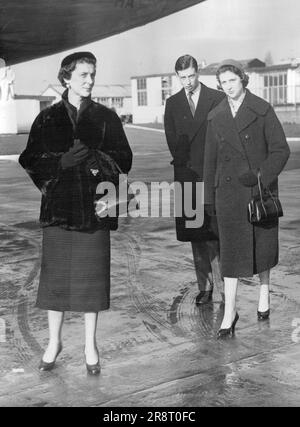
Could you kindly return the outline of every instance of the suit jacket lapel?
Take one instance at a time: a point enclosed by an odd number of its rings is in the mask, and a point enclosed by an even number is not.
[[[201,89],[199,98],[194,118],[193,135],[193,137],[203,123],[203,122],[207,120],[207,116],[211,108],[213,100],[212,99],[209,95],[209,93],[206,86],[202,84],[201,85]]]
[[[183,116],[187,119],[188,122],[187,131],[191,144],[196,134],[203,123],[203,122],[207,120],[207,116],[212,107],[213,100],[210,96],[206,86],[201,83],[201,90],[197,106],[196,107],[195,116],[193,117],[187,98],[184,88],[180,92],[180,102]]]
[[[188,128],[188,134],[191,143],[199,129],[203,123],[207,119],[207,115],[210,110],[213,101],[209,95],[209,93],[205,85],[202,84],[201,90],[197,105],[196,107],[195,116],[193,117],[187,98],[184,88],[181,92],[181,99],[182,111],[184,115],[190,121],[190,125]]]
[[[186,94],[184,89],[183,88],[180,92],[180,101],[183,115],[188,119],[191,120],[193,120],[193,116],[188,102]]]

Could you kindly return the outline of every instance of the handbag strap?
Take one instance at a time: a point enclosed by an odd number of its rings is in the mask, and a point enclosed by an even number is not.
[[[262,207],[263,207],[266,216],[267,216],[267,212],[265,206],[262,194],[262,188],[261,177],[261,173],[259,169],[257,176],[258,178],[258,185],[260,197]],[[276,198],[273,195],[269,188],[266,188],[266,191],[267,189],[269,195],[273,202],[273,206],[274,205],[277,212],[277,215],[279,215],[279,207],[278,207]]]
[[[260,169],[258,169],[257,176],[258,185],[260,201],[261,201],[261,205],[264,211],[266,216],[267,216],[267,212],[264,204],[263,195],[263,185],[261,181],[261,174]],[[277,202],[274,197],[272,193],[268,187],[264,189],[267,190],[269,195],[273,201],[275,207],[277,211],[277,213],[279,213],[279,209],[277,205]],[[239,136],[242,147],[246,158],[248,163],[249,169],[251,169],[251,165],[245,148],[242,140]],[[253,197],[253,188],[251,188],[251,193]]]
[[[269,195],[275,204],[275,199],[269,187],[267,187],[263,188],[263,185],[261,181],[261,174],[260,170],[258,170],[257,175],[258,180],[258,184],[259,192],[261,200],[263,200],[263,195],[262,197],[263,192],[263,189],[268,192]]]
[[[263,205],[263,200],[262,189],[261,174],[260,170],[259,169],[257,173],[258,185],[259,193],[262,205]]]
[[[124,173],[116,161],[115,162],[116,168],[117,168],[120,174],[124,174]]]
[[[101,168],[100,163],[98,158],[97,151],[96,149],[91,150],[93,151],[94,157],[98,166],[100,172]]]
[[[261,180],[261,174],[260,169],[258,169],[257,176],[258,186],[260,198],[262,203],[263,203],[263,186]],[[250,171],[252,168],[248,156],[242,139],[239,134],[239,138],[247,161]],[[266,188],[266,189],[273,200],[273,196],[269,188]],[[251,193],[253,193],[253,189],[251,187]]]
[[[99,170],[101,170],[101,167],[98,156],[98,153],[96,149],[93,149],[93,153],[97,163]],[[123,174],[123,171],[122,170],[116,161],[113,158],[117,171],[118,169],[119,174]]]

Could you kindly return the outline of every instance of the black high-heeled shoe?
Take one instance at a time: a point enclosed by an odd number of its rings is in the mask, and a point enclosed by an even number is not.
[[[228,328],[219,329],[218,333],[217,334],[217,338],[224,338],[230,336],[230,334],[233,336],[235,332],[235,328],[236,324],[239,319],[239,316],[237,312],[236,311],[235,317],[230,327]]]
[[[257,311],[257,317],[259,321],[268,320],[270,315],[270,309],[267,310],[263,312],[259,311]]]
[[[101,368],[99,360],[99,352],[97,349],[98,359],[98,360],[96,364],[88,364],[86,361],[86,366],[87,372],[90,376],[91,375],[95,376],[100,374]],[[86,355],[85,358],[86,360]]]
[[[38,370],[39,369],[41,371],[50,371],[54,368],[56,360],[58,356],[61,352],[63,348],[62,344],[60,343],[55,357],[53,361],[51,362],[46,362],[42,359],[41,359]]]

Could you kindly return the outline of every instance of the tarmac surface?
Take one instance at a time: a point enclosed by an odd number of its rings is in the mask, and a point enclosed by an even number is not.
[[[0,406],[78,406],[121,407],[144,406],[158,407],[247,406],[300,406],[300,222],[299,218],[300,198],[300,142],[291,142],[292,155],[285,170],[280,177],[280,196],[284,209],[284,216],[280,221],[280,263],[272,270],[271,316],[268,322],[257,322],[256,315],[259,288],[257,277],[241,279],[238,294],[238,308],[240,317],[234,338],[223,341],[216,340],[216,332],[220,325],[223,307],[219,291],[215,290],[213,303],[199,309],[195,304],[197,288],[190,244],[176,242],[173,218],[124,218],[120,220],[119,231],[112,233],[112,275],[111,310],[101,313],[97,335],[102,369],[99,378],[87,377],[83,354],[84,332],[83,315],[79,313],[67,313],[63,332],[64,348],[53,371],[49,373],[40,373],[37,368],[47,342],[47,313],[34,307],[40,267],[41,233],[38,222],[40,195],[16,161],[18,152],[15,157],[0,157],[0,232],[1,236],[0,261]],[[134,154],[134,162],[130,180],[160,181],[172,179],[172,168],[169,164],[170,158],[163,135],[149,131],[128,128],[127,132]]]

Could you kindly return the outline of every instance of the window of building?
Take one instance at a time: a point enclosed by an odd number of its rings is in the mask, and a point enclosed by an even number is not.
[[[172,94],[172,77],[170,76],[164,76],[166,77],[161,77],[162,96],[162,105],[164,105],[167,98],[171,96]]]
[[[123,98],[121,97],[112,97],[111,102],[111,106],[115,108],[123,108]]]
[[[264,76],[264,86],[263,95],[264,99],[271,103],[272,105],[285,104],[287,103],[287,73],[273,73]]]
[[[146,106],[147,104],[147,82],[146,78],[140,78],[138,79],[137,80],[137,88],[138,102],[138,106]]]
[[[99,99],[98,97],[98,102],[108,107],[109,105],[109,98],[107,97],[100,97]]]

